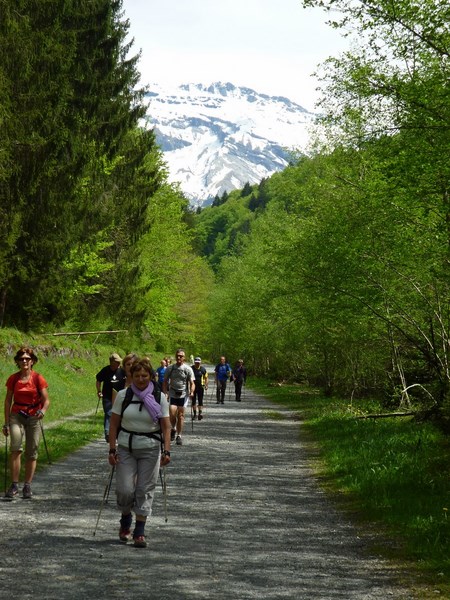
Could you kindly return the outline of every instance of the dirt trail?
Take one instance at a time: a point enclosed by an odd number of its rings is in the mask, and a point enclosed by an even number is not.
[[[288,418],[272,420],[265,417],[265,409],[275,409],[268,401],[247,390],[245,400],[240,404],[229,398],[223,406],[208,398],[204,421],[194,421],[194,431],[187,418],[183,446],[173,448],[172,464],[168,470],[168,523],[164,519],[163,496],[159,488],[154,504],[154,513],[147,526],[148,549],[139,549],[118,543],[118,515],[113,492],[103,510],[95,538],[93,532],[109,472],[106,443],[99,439],[67,459],[38,473],[33,486],[34,498],[30,501],[19,499],[0,502],[0,516],[2,524],[0,574],[1,597],[44,599],[116,598],[188,600],[200,599],[221,600],[279,599],[332,600],[412,599],[416,597],[398,583],[396,569],[370,552],[352,525],[338,512],[320,489],[308,464],[299,434],[299,423]],[[51,450],[51,435],[49,430],[47,442]]]

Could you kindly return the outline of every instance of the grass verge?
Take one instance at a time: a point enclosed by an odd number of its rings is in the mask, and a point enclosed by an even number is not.
[[[366,529],[383,533],[378,540],[377,550],[385,555],[408,564],[421,573],[434,588],[432,593],[441,593],[450,599],[450,440],[430,423],[419,422],[410,417],[374,419],[360,418],[368,414],[385,412],[376,402],[364,400],[349,404],[344,400],[325,398],[313,390],[295,385],[269,386],[267,380],[251,379],[251,387],[276,403],[291,410],[301,421],[302,435],[312,439],[318,451],[317,471],[323,484]]]

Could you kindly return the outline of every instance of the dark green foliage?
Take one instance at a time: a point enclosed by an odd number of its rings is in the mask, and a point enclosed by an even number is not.
[[[0,168],[0,204],[2,243],[0,249],[0,306],[1,320],[25,328],[72,318],[84,304],[82,299],[93,295],[112,280],[98,283],[108,261],[117,266],[116,273],[128,271],[120,262],[131,258],[123,252],[120,232],[125,232],[125,247],[131,246],[145,231],[145,215],[147,203],[158,186],[159,160],[146,158],[156,151],[153,135],[148,132],[131,136],[145,110],[141,102],[143,90],[136,90],[139,75],[136,69],[137,57],[127,58],[129,48],[124,42],[128,25],[121,21],[121,1],[101,0],[82,4],[65,0],[22,0],[17,2],[1,1],[0,22],[0,112],[2,116]],[[132,267],[128,272],[127,281],[136,280],[138,273],[131,277]],[[104,252],[110,238],[114,242],[108,253]],[[73,265],[75,250],[79,267]]]

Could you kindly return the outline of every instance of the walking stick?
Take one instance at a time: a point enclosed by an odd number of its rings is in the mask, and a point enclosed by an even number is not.
[[[43,425],[42,423],[42,419],[39,419],[40,426],[43,440],[47,456],[48,464],[52,464],[51,461],[45,436],[44,431]]]
[[[4,488],[5,496],[6,498],[7,486],[7,477],[8,457],[8,436],[5,436],[5,451],[4,472]]]
[[[97,414],[100,402],[100,401],[102,398],[102,396],[100,396],[99,395],[97,404],[96,408],[95,415]]]
[[[166,471],[166,467],[162,467],[159,472],[160,474],[161,483],[164,501],[164,508],[165,522],[167,523],[168,519],[167,500],[167,490]]]
[[[108,503],[110,493],[112,485],[113,477],[112,475],[109,479],[109,480],[106,497],[105,502],[106,503]],[[113,469],[115,468],[114,466]]]
[[[93,534],[94,538],[95,537],[98,525],[103,508],[104,505],[107,500],[107,496],[109,495],[109,491],[111,488],[113,478],[115,470],[115,465],[113,465],[111,469],[111,472],[107,483],[105,489],[104,493],[100,507],[96,523]]]

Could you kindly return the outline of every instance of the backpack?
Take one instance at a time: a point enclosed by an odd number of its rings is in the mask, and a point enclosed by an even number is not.
[[[14,402],[17,406],[24,407],[19,412],[28,416],[29,410],[40,406],[42,402],[41,397],[41,390],[39,386],[39,378],[38,373],[32,370],[31,373],[32,381],[38,393],[38,401],[33,404],[25,403],[18,402],[14,396]],[[16,385],[20,379],[20,373],[17,373],[14,380],[13,385],[13,397],[14,395],[14,391]]]
[[[145,433],[126,430],[121,424],[119,430],[129,434],[129,439],[128,443],[129,451],[132,452],[132,439],[134,435],[142,436],[154,439],[160,442],[162,450],[163,446],[163,442],[164,442],[161,429],[158,431]],[[140,404],[139,411],[141,411],[144,405],[143,400],[133,400],[134,393],[130,385],[126,390],[125,396],[122,404],[121,413],[121,420],[125,410],[131,404]],[[151,381],[154,384],[153,395],[158,404],[161,404],[161,390],[157,381]]]

